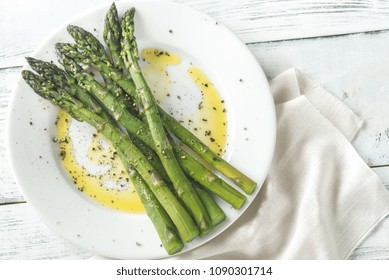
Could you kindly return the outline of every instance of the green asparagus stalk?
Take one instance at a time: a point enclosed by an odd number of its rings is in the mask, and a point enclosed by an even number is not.
[[[163,246],[169,255],[171,255],[181,251],[184,245],[177,233],[177,230],[175,226],[168,215],[154,195],[150,190],[148,186],[136,170],[128,161],[125,155],[119,150],[118,154],[122,161],[128,171],[129,177],[135,188],[139,196],[141,201],[145,208],[147,214],[156,229]]]
[[[61,47],[67,54],[67,56],[75,59],[86,65],[91,66],[98,70],[105,77],[115,82],[121,87],[137,101],[140,102],[136,93],[136,89],[133,81],[129,79],[112,65],[107,58],[100,50],[105,48],[99,42],[93,35],[79,27],[78,26],[75,33],[75,27],[71,26],[67,29],[77,43],[77,45],[67,44],[62,44]],[[163,125],[169,130],[179,139],[199,155],[205,161],[232,181],[249,195],[253,192],[257,184],[247,176],[241,172],[211,150],[200,140],[192,133],[176,120],[160,108],[158,109],[163,119]],[[94,49],[98,49],[98,55],[94,54]]]
[[[64,44],[57,44],[57,49],[60,56],[60,61],[67,71],[77,78],[81,86],[90,91],[108,110],[113,108],[116,110],[110,110],[117,118],[120,116],[127,115],[120,118],[120,122],[123,126],[130,134],[139,139],[151,148],[155,150],[154,144],[152,140],[148,126],[140,120],[133,116],[130,112],[126,110],[126,104],[122,102],[122,99],[120,95],[113,98],[109,97],[111,94],[91,76],[86,74],[82,75],[83,76],[78,75],[81,71],[78,65],[70,58],[66,57],[65,53],[63,48]],[[208,189],[216,194],[237,209],[241,207],[246,200],[246,197],[225,182],[203,165],[187,153],[185,153],[185,158],[181,155],[176,156],[180,164],[188,175]],[[172,142],[171,143],[176,151],[183,150],[176,143]],[[192,171],[187,168],[193,168]],[[113,101],[116,105],[112,105]]]
[[[238,186],[242,188],[246,193],[251,194],[254,190],[256,186],[256,183],[227,162],[222,158],[211,150],[200,140],[193,134],[168,114],[160,109],[160,113],[163,118],[163,120],[165,127],[174,133],[177,138],[190,147],[206,161],[212,166],[234,182]],[[111,51],[118,54],[120,50],[120,47],[118,43],[121,37],[119,19],[117,15],[117,10],[115,5],[113,4],[107,13],[106,20],[106,32],[110,34],[116,34],[110,38],[105,38],[105,41]],[[123,63],[117,55],[115,59],[116,65],[123,65]]]
[[[105,19],[104,40],[114,58],[114,64],[116,68],[120,69],[124,69],[124,63],[120,55],[121,49],[120,41],[122,36],[121,33],[121,25],[115,3],[113,3],[108,11],[107,11]],[[206,199],[206,195],[199,195],[201,199]],[[215,226],[213,217],[211,216],[213,222],[213,226]],[[161,115],[164,116],[163,112],[165,111],[161,110]],[[170,121],[170,118],[164,117],[169,121]],[[199,193],[198,188],[197,186],[196,191]],[[207,191],[199,191],[202,193]],[[236,205],[233,207],[241,207]],[[178,146],[175,147],[181,150]],[[181,164],[182,168],[184,166]],[[197,184],[196,182],[193,183]]]
[[[100,95],[93,96],[86,90],[91,88],[91,86],[87,87],[82,87],[77,84],[81,82],[75,78],[78,76],[73,77],[54,64],[30,57],[27,57],[26,59],[31,68],[39,74],[49,80],[58,87],[66,91],[70,94],[74,96],[96,113],[102,115],[106,120],[110,120],[113,125],[115,120],[111,120],[111,115],[102,106],[98,101],[102,91],[103,91],[103,95],[107,95],[105,104],[109,104],[109,108],[111,108],[111,114],[119,120],[118,114],[120,114],[120,109],[118,113],[114,110],[118,107],[111,107],[112,100],[120,98],[122,104],[121,108],[128,109],[128,102],[122,94],[112,93],[106,92],[110,89],[106,89],[95,80],[93,78],[90,74],[86,74],[80,77],[88,77],[93,80],[95,86],[93,87],[100,89]],[[158,157],[152,149],[151,149],[140,140],[132,135],[134,132],[130,133],[130,139],[147,158],[158,173],[165,181],[169,179]],[[78,64],[68,62],[66,65],[68,70],[72,69],[73,72],[78,73],[84,70]],[[128,117],[134,117],[130,113]],[[135,119],[134,122],[141,122]]]
[[[53,63],[47,62],[34,58],[30,57],[26,57],[26,59],[31,68],[39,74],[47,79],[51,80],[53,84],[66,91],[73,96],[77,96],[77,100],[78,99],[85,104],[88,104],[89,108],[97,114],[103,114],[105,118],[110,118],[109,116],[96,100],[89,94],[87,92],[77,85],[77,81],[73,77],[69,75],[63,70]]]
[[[111,54],[112,60],[113,65],[119,70],[124,73],[127,73],[124,63],[121,57],[121,25],[115,3],[113,3],[109,9],[106,14],[105,19],[104,32],[103,37],[106,44]],[[110,86],[112,86],[112,90],[116,92],[121,95],[126,96],[128,101],[127,106],[131,109],[131,113],[136,116],[138,112],[136,105],[129,96],[125,94],[124,90],[113,82]],[[129,79],[132,78],[128,75],[127,75]]]
[[[122,152],[117,152],[123,163],[127,168],[131,180],[145,208],[148,215],[157,229],[159,235],[162,243],[169,254],[174,254],[182,249],[183,244],[178,236],[174,225],[153,194],[135,169],[128,162]],[[31,57],[27,57],[28,64],[39,74],[43,76],[47,79],[51,78],[53,83],[58,87],[67,90],[68,93],[72,94],[91,110],[99,114],[103,113],[104,118],[114,125],[114,120],[106,112],[94,99],[90,94],[74,83],[75,79],[69,76],[61,69],[54,64],[42,61]],[[169,179],[164,170],[160,162],[154,162],[157,158],[152,150],[142,142],[136,138],[130,135],[130,139],[147,158],[165,181]],[[215,207],[209,207],[214,201],[210,195],[204,195],[206,192],[197,185],[196,190],[212,219],[212,226],[215,226]],[[69,86],[69,80],[76,86],[73,87]],[[224,215],[219,206],[218,210]]]
[[[173,148],[175,153],[180,160],[180,164],[185,172],[189,176],[193,178],[199,183],[210,191],[218,196],[222,199],[229,203],[232,207],[236,209],[240,209],[245,202],[247,198],[234,188],[229,185],[224,181],[207,168],[203,167],[203,165],[198,161],[193,159],[189,154],[176,144],[173,144]]]
[[[30,71],[23,70],[22,75],[24,79],[34,90],[38,94],[42,97],[51,101],[54,105],[58,106],[69,114],[74,118],[80,121],[85,121],[94,127],[108,139],[112,143],[114,147],[124,155],[130,165],[134,167],[146,183],[157,198],[159,202],[166,211],[172,220],[184,241],[189,242],[200,233],[189,214],[169,189],[169,188],[161,178],[145,157],[129,139],[127,135],[118,128],[105,120],[104,118],[85,107],[83,103],[78,100],[61,89],[56,90],[54,86],[46,81],[41,77],[36,75]]]
[[[122,71],[125,71],[125,66],[123,61],[121,57],[121,41],[122,37],[120,20],[118,14],[115,3],[113,3],[109,9],[106,14],[105,19],[105,24],[103,37],[105,42],[109,49],[113,59],[113,63],[116,68]]]
[[[157,153],[166,170],[177,193],[191,213],[199,228],[201,233],[207,232],[211,227],[211,220],[205,208],[197,194],[194,190],[190,182],[182,170],[174,154],[169,140],[167,136],[161,120],[159,114],[155,99],[143,75],[138,63],[138,51],[133,31],[134,27],[133,17],[136,9],[132,8],[125,13],[122,25],[122,55],[124,63],[132,78],[136,87],[136,91],[144,112]]]
[[[148,216],[151,220],[157,232],[164,247],[168,254],[174,254],[178,252],[183,248],[183,244],[172,221],[147,185],[133,166],[128,161],[122,152],[118,151],[118,154],[127,170],[130,178],[139,196]],[[76,84],[75,80],[54,64],[42,61],[28,56],[27,60],[32,69],[52,82],[58,88],[64,89],[68,93],[73,95],[91,110],[97,114],[101,114],[104,119],[111,124],[115,124],[115,122],[99,103],[88,93]],[[150,149],[142,142],[135,138],[130,138],[134,143],[147,158],[154,167],[159,166],[154,161],[154,155],[149,153]],[[156,168],[158,172],[160,171]]]
[[[196,182],[192,182],[196,191],[206,208],[211,218],[212,222],[212,226],[215,227],[225,220],[226,216],[222,209],[220,207],[216,202],[213,197]]]
[[[183,143],[192,149],[193,151],[214,168],[231,180],[247,194],[252,194],[255,189],[257,185],[255,181],[252,180],[218,155],[215,153],[205,144],[199,139],[190,131],[183,126],[175,119],[167,113],[160,108],[160,115],[166,128],[174,134]]]

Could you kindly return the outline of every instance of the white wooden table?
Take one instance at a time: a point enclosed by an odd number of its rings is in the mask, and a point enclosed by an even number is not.
[[[323,0],[319,1],[297,0],[293,1],[281,0],[276,1],[254,0],[230,1],[214,0],[175,1],[184,2],[188,5],[212,16],[219,22],[227,26],[244,41],[258,59],[269,79],[291,67],[295,67],[321,82],[326,87],[347,104],[365,120],[365,124],[352,144],[366,162],[380,177],[385,185],[389,189],[389,1],[369,0]],[[0,0],[0,200],[0,259],[85,259],[90,257],[91,253],[75,247],[62,239],[48,229],[31,210],[30,205],[26,203],[13,178],[6,158],[5,133],[6,113],[12,90],[24,61],[24,57],[30,54],[36,46],[58,26],[73,16],[101,4],[108,4],[113,0],[61,0]],[[389,259],[389,217],[367,237],[352,254],[351,259]]]

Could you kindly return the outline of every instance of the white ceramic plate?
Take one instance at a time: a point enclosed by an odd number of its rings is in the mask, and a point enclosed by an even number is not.
[[[116,2],[120,15],[129,7],[136,6],[136,33],[140,47],[160,47],[177,52],[184,58],[193,60],[209,77],[226,103],[228,123],[228,146],[224,157],[230,162],[252,178],[261,186],[267,174],[274,150],[276,125],[274,105],[265,75],[254,57],[243,43],[226,28],[210,17],[182,5],[157,1],[120,1]],[[9,157],[16,180],[26,198],[45,222],[57,233],[73,243],[86,249],[107,257],[129,259],[149,259],[162,258],[167,256],[151,223],[145,214],[129,214],[116,211],[103,207],[89,200],[74,187],[63,169],[58,156],[58,145],[52,141],[56,134],[55,120],[59,111],[48,102],[38,97],[20,77],[13,95],[7,123]],[[66,30],[66,26],[71,23],[83,27],[102,38],[103,22],[108,6],[104,6],[84,14],[68,22],[39,46],[32,56],[41,59],[55,61],[54,43],[72,41]],[[229,218],[213,232],[186,245],[183,253],[209,241],[230,226],[247,208],[259,192],[259,186],[241,210],[237,211],[225,204],[221,204]]]

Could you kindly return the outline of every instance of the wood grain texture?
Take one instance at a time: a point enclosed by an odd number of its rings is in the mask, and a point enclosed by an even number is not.
[[[0,68],[16,66],[20,66],[24,64],[24,57],[32,51],[43,39],[56,30],[59,26],[73,17],[85,11],[93,8],[104,3],[108,4],[112,2],[111,0],[88,0],[80,1],[72,0],[68,1],[34,0],[29,1],[23,0],[17,0],[13,1],[0,1],[0,32],[1,36],[0,43]]]
[[[23,197],[19,190],[11,173],[10,167],[8,163],[8,159],[6,153],[6,144],[5,146],[6,136],[5,131],[7,110],[9,101],[11,97],[11,91],[15,86],[18,75],[19,77],[20,68],[18,67],[16,68],[9,68],[0,70],[0,204],[7,203],[24,201]]]
[[[176,2],[182,2],[207,13],[239,35],[242,40],[247,43],[323,36],[344,34],[376,30],[389,29],[389,1],[364,0],[355,1],[323,0],[316,1],[308,0],[296,0],[292,1],[286,0],[271,1],[265,0],[254,1],[246,0],[238,1],[230,0],[226,1],[222,0],[217,1],[199,0],[182,0]]]
[[[0,206],[0,259],[83,259],[91,257],[91,253],[74,246],[68,242],[59,237],[55,234],[43,224],[26,203],[20,203],[22,204],[6,205]]]
[[[266,0],[245,0],[241,1],[233,0],[176,0],[175,2],[182,3],[208,14],[229,28],[245,42],[248,43],[313,37],[352,33],[367,31],[389,29],[389,1],[368,0],[350,1],[328,0],[324,1],[300,0],[291,1],[287,0],[270,1]],[[94,0],[80,1],[72,0],[68,1],[36,0],[24,1],[0,1],[0,28],[2,39],[0,43],[0,68],[23,65],[23,56],[29,53],[46,37],[60,25],[71,18],[87,10],[102,4],[109,4],[113,0]]]

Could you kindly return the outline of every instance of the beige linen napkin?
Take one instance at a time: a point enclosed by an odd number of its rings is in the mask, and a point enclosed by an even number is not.
[[[277,118],[277,140],[273,162],[267,179],[256,199],[243,215],[228,229],[210,242],[196,249],[176,257],[182,259],[343,259],[348,257],[350,253],[373,228],[381,220],[389,213],[389,193],[381,183],[379,178],[375,175],[355,151],[350,142],[362,125],[362,121],[347,107],[318,84],[295,69],[291,69],[275,78],[270,83],[276,104]]]

